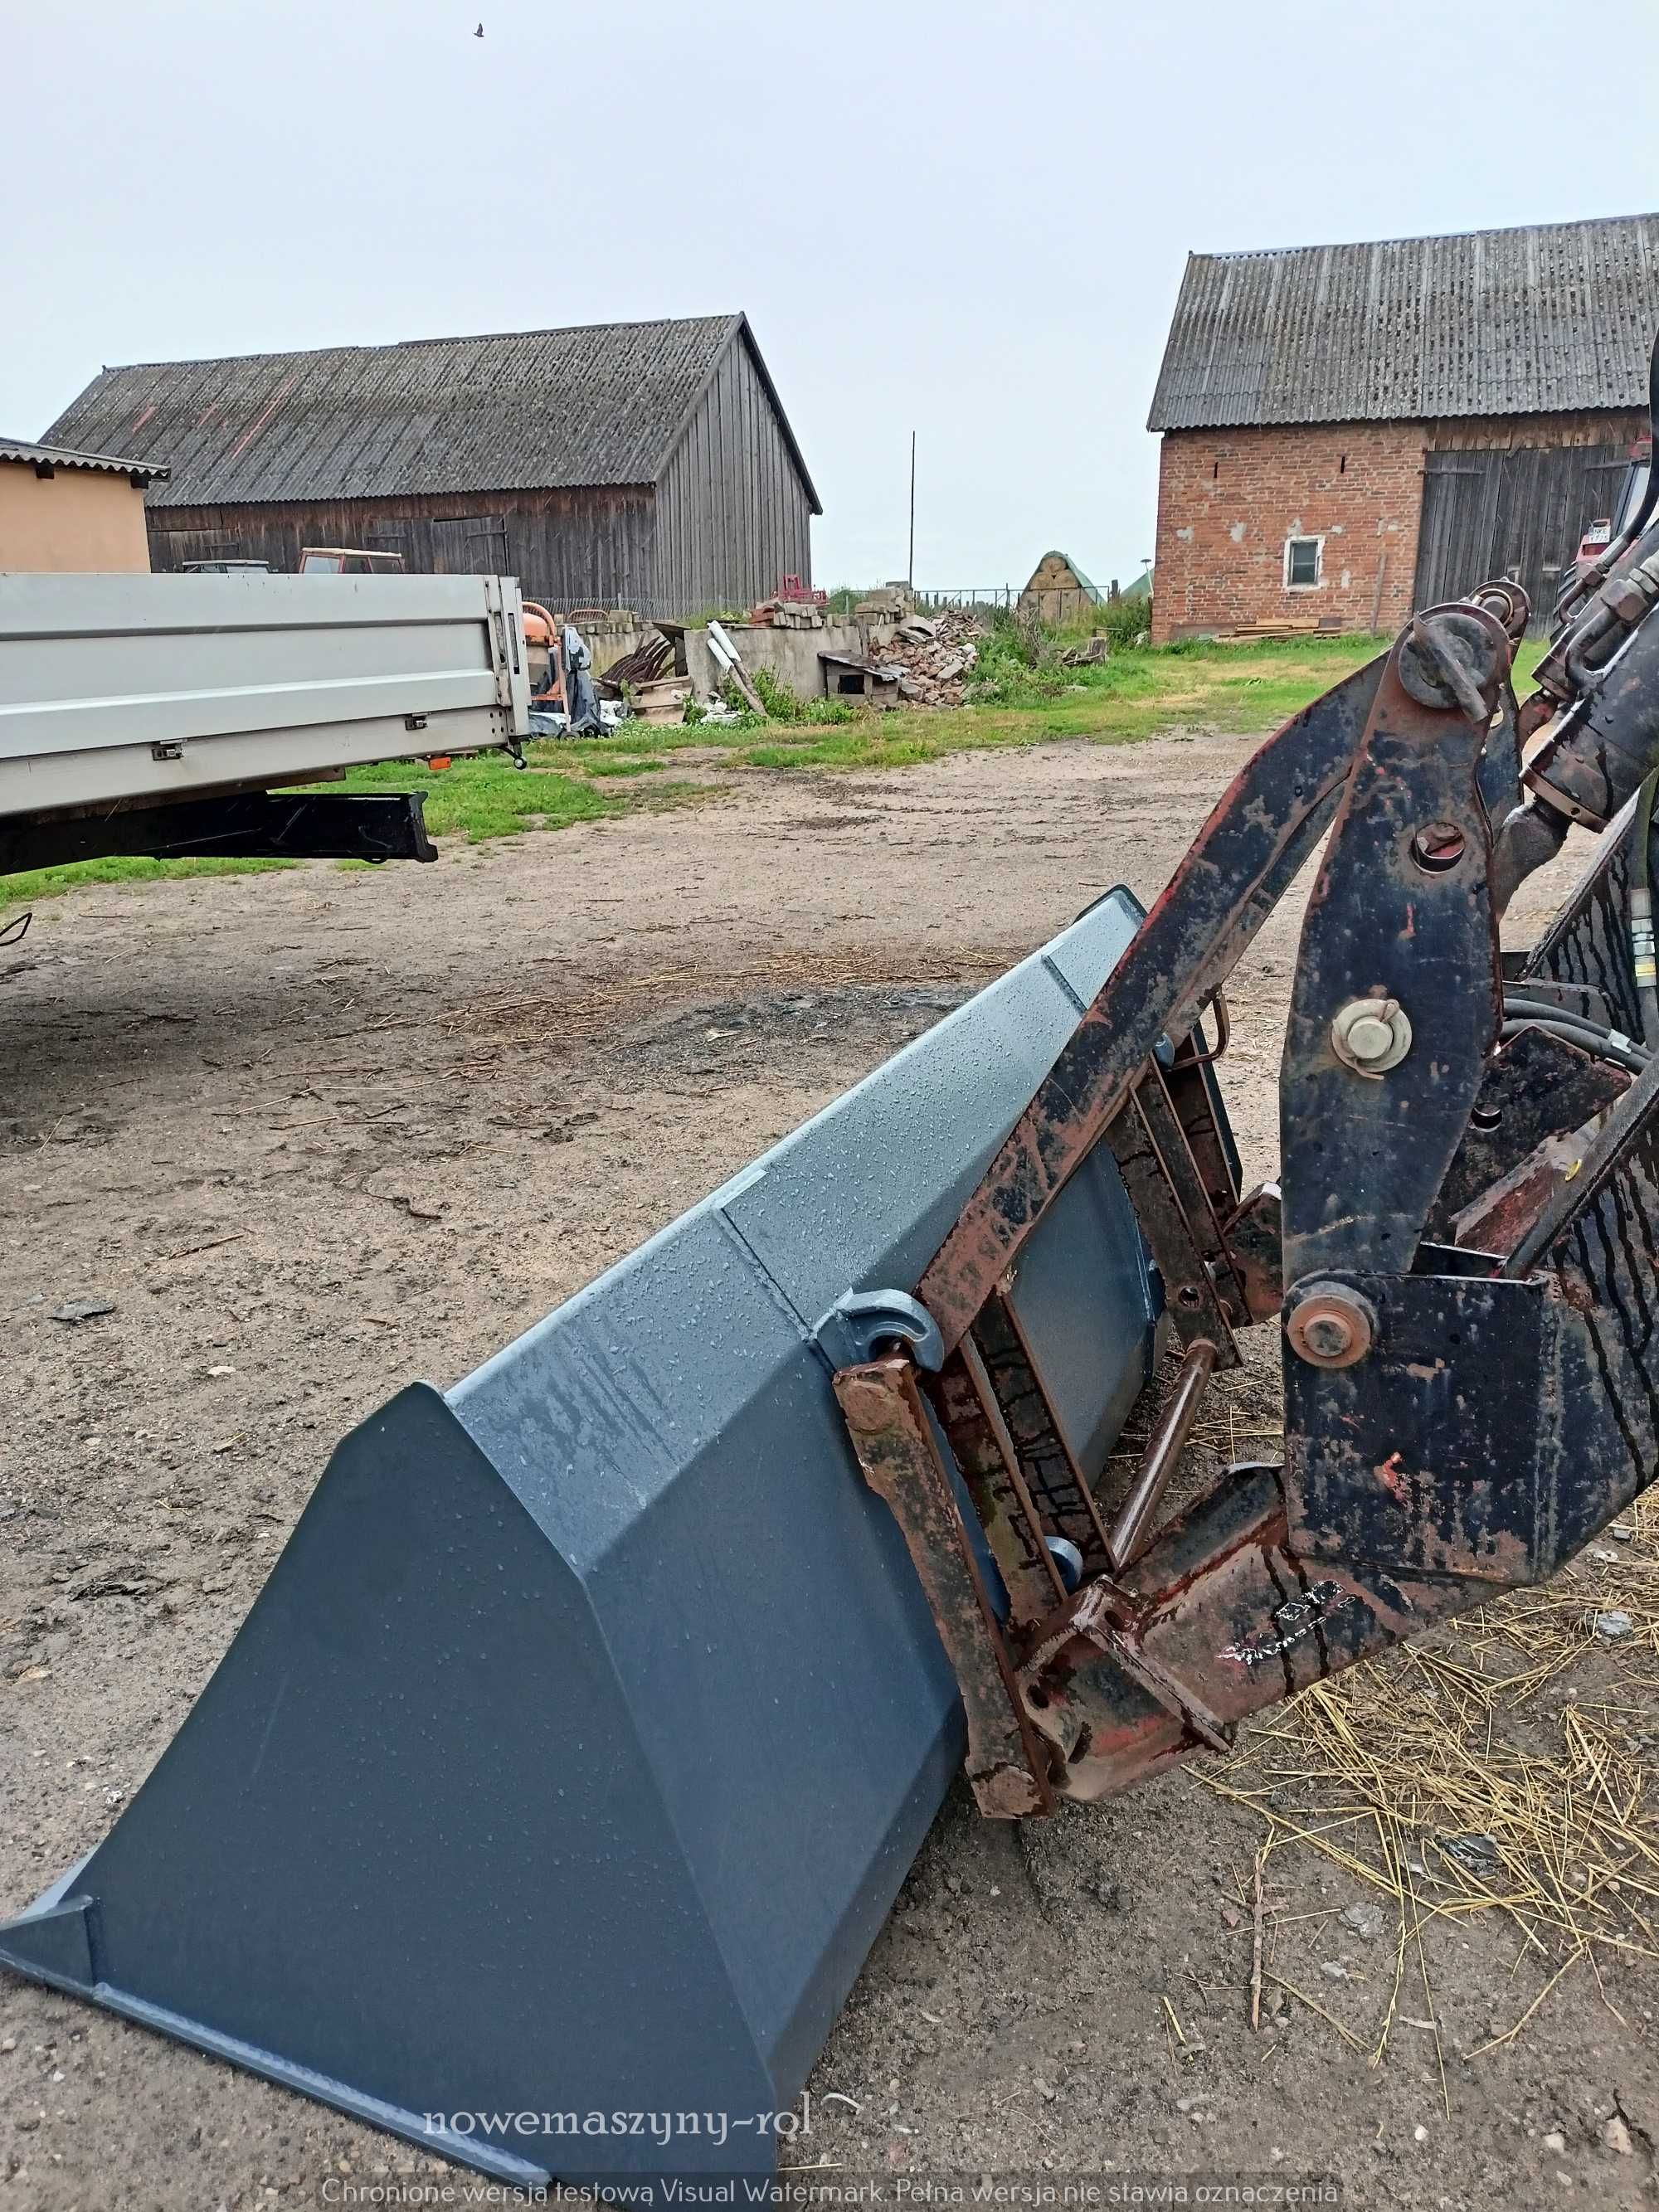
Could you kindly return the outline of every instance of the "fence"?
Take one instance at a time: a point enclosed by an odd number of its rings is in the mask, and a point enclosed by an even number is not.
[[[1021,587],[1007,585],[1004,586],[937,590],[915,590],[915,596],[921,608],[936,611],[944,608],[986,609],[1011,609],[1018,604]]]
[[[1100,592],[1080,586],[1038,587],[1004,586],[939,590],[916,590],[915,596],[922,609],[961,608],[977,611],[1018,610],[1055,629],[1082,627],[1091,623],[1109,602]]]

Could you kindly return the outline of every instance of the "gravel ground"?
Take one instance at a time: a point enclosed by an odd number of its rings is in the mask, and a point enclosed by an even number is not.
[[[9,1078],[0,1107],[4,1312],[12,1376],[0,1493],[0,1908],[18,1908],[99,1837],[178,1725],[259,1587],[336,1439],[409,1379],[448,1384],[1120,879],[1154,895],[1249,744],[1178,734],[1127,750],[1063,746],[953,759],[877,779],[750,776],[709,805],[450,853],[431,869],[338,870],[88,890],[48,903],[0,965]],[[1107,1805],[1020,1830],[979,1821],[960,1788],[945,1806],[815,2073],[810,2156],[847,2171],[1098,2171],[1338,2177],[1351,2203],[1475,2208],[1593,2196],[1607,2205],[1648,2201],[1659,2102],[1649,2080],[1653,1973],[1635,1966],[1603,1999],[1587,1973],[1571,1977],[1510,2045],[1440,2073],[1402,2034],[1376,2069],[1305,2008],[1251,2033],[1235,1893],[1258,1838],[1252,1823],[1180,1773]],[[415,2171],[415,2154],[335,2115],[10,1978],[0,1978],[0,2182],[18,2207],[242,2206],[317,2201],[325,2175],[381,2179]],[[1228,1085],[1249,1176],[1273,1172],[1277,1057],[1299,900],[1259,939],[1237,981]],[[1492,1917],[1443,1936],[1434,1966],[1459,2049],[1514,2014],[1515,1939]],[[1350,1897],[1330,1871],[1310,1886],[1303,1986],[1334,1956],[1328,1917]],[[69,1297],[109,1300],[112,1311],[76,1327],[49,1317]],[[1247,1414],[1270,1382],[1259,1364],[1228,1386]]]

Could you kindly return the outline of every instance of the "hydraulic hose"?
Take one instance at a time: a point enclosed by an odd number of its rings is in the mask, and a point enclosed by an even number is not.
[[[1591,691],[1581,696],[1564,732],[1547,740],[1524,772],[1532,796],[1507,817],[1495,837],[1492,878],[1495,904],[1504,912],[1521,882],[1559,852],[1571,820],[1598,830],[1613,819],[1659,766],[1659,620],[1639,620],[1614,665],[1601,672]]]
[[[1504,1045],[1526,1029],[1546,1029],[1571,1044],[1577,1044],[1580,1051],[1592,1051],[1620,1068],[1630,1068],[1633,1075],[1640,1075],[1653,1057],[1638,1044],[1621,1044],[1611,1036],[1598,1041],[1580,1029],[1569,1029],[1565,1022],[1548,1022],[1536,1013],[1529,1013],[1514,1023],[1507,1020],[1498,1033]]]
[[[1588,599],[1593,585],[1598,585],[1645,530],[1659,502],[1659,338],[1656,338],[1650,361],[1649,392],[1650,454],[1647,478],[1638,510],[1614,541],[1605,550],[1587,577],[1570,575],[1553,609],[1550,626],[1553,633],[1577,605]]]
[[[1651,887],[1651,833],[1656,791],[1659,789],[1659,769],[1655,769],[1643,782],[1638,795],[1632,830],[1628,933],[1644,1039],[1650,1048],[1659,1047],[1659,972],[1656,969]]]
[[[1659,337],[1650,355],[1649,393],[1650,450],[1648,477],[1638,512],[1622,535],[1626,545],[1634,542],[1645,529],[1659,502]]]
[[[1531,995],[1523,981],[1504,992],[1504,1012],[1506,1019],[1532,1019],[1578,1030],[1596,1045],[1610,1044],[1619,1048],[1635,1051],[1645,1059],[1648,1048],[1644,1042],[1549,1000]]]

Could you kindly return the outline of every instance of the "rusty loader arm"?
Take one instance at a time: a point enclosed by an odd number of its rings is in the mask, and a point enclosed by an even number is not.
[[[869,1328],[873,1356],[840,1370],[836,1388],[860,1463],[897,1517],[964,1696],[969,1778],[983,1812],[1018,1818],[1122,1788],[1203,1747],[1223,1748],[1244,1716],[1501,1590],[1546,1578],[1659,1473],[1658,1056],[1646,857],[1659,742],[1659,527],[1641,518],[1561,617],[1535,695],[1517,714],[1510,663],[1528,610],[1508,583],[1416,616],[1388,653],[1340,684],[1268,740],[1240,774],[1026,1107],[919,1281]],[[1098,1146],[1114,1154],[1162,1281],[1182,1372],[1141,1467],[1118,1496],[1084,1479],[1058,1404],[1013,1316],[1023,1255],[1066,1182]],[[1243,1195],[1218,1108],[1213,1065],[1227,1041],[1224,986],[1258,928],[1328,832],[1303,928],[1281,1074],[1281,1181]],[[1237,1363],[1239,1330],[1277,1322],[1285,1370],[1283,1462],[1231,1466],[1176,1516],[1158,1507],[1208,1376]],[[1518,883],[1558,852],[1572,822],[1606,831],[1589,878],[1530,955],[1500,956],[1498,924]],[[1522,746],[1541,740],[1522,783]]]

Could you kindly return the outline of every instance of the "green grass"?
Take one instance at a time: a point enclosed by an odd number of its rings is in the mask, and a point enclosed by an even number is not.
[[[1080,739],[1100,744],[1134,743],[1183,725],[1232,734],[1266,734],[1387,646],[1389,640],[1345,637],[1264,641],[1246,646],[1203,643],[1121,654],[1098,668],[1063,671],[1066,682],[1050,696],[950,709],[902,710],[862,717],[853,727],[791,727],[756,743],[752,732],[720,732],[750,767],[807,770],[900,768],[958,751]],[[1516,655],[1516,687],[1524,694],[1544,647],[1528,640]]]
[[[471,843],[698,801],[708,785],[662,774],[678,752],[694,748],[717,754],[729,769],[811,772],[902,769],[953,753],[1069,740],[1128,744],[1185,726],[1243,735],[1267,732],[1385,646],[1380,638],[1315,636],[1233,644],[1194,642],[1158,649],[1121,650],[1102,666],[1070,670],[1059,665],[1049,641],[1036,641],[1034,665],[1000,637],[983,657],[982,688],[990,696],[959,708],[859,713],[851,720],[811,720],[815,702],[800,702],[801,721],[661,727],[631,726],[606,738],[531,744],[526,773],[496,753],[461,760],[438,772],[422,761],[380,763],[319,788],[335,792],[422,789],[431,834]],[[280,860],[168,860],[116,857],[0,878],[0,911],[91,884],[254,872],[295,865]],[[1525,691],[1544,646],[1531,640],[1516,654],[1517,687]]]
[[[137,856],[111,856],[93,860],[20,872],[0,877],[0,908],[33,904],[89,884],[270,872],[297,866],[297,862],[272,859],[246,860],[220,859],[162,860]]]
[[[612,757],[599,757],[588,764],[588,774],[601,778],[626,778],[661,771],[665,764],[660,760],[617,756]]]
[[[594,787],[587,775],[571,774],[554,748],[539,744],[526,749],[532,767],[518,771],[507,757],[497,752],[456,760],[448,769],[433,770],[422,761],[389,762],[349,771],[342,780],[318,787],[330,792],[422,791],[426,794],[425,816],[428,829],[435,838],[459,837],[471,844],[532,828],[562,829],[574,822],[601,818],[625,811],[625,800]]]
[[[1024,686],[1000,671],[991,678],[992,701],[961,708],[870,714],[851,727],[790,727],[757,744],[751,732],[722,732],[739,740],[743,762],[756,767],[806,769],[900,768],[950,753],[1073,739],[1107,744],[1135,743],[1170,727],[1190,726],[1240,733],[1267,732],[1381,649],[1376,639],[1346,637],[1267,641],[1246,647],[1209,643],[1120,653],[1097,668],[1060,669],[1052,684],[1037,670],[1039,682]]]

